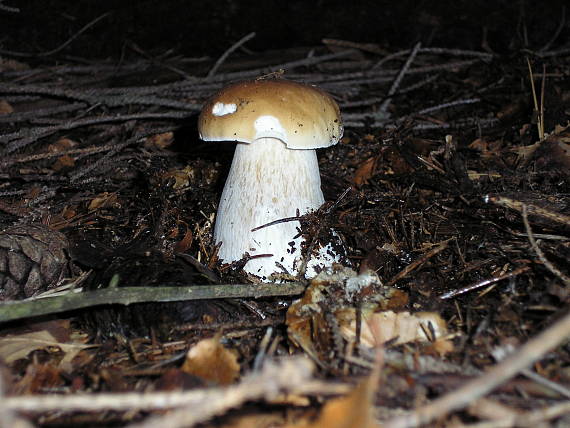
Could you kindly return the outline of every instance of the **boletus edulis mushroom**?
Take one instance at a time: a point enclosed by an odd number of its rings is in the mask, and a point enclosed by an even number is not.
[[[302,262],[300,225],[298,221],[286,221],[255,229],[260,226],[318,209],[324,203],[316,149],[335,145],[344,134],[338,105],[330,95],[312,86],[282,79],[260,79],[232,84],[214,95],[204,106],[199,118],[198,127],[201,139],[208,141],[234,141],[238,143],[218,208],[214,232],[214,241],[221,244],[218,255],[222,261],[228,263],[242,259],[247,252],[250,256],[263,255],[267,256],[249,259],[244,268],[246,272],[265,279],[275,273],[298,274]],[[330,244],[315,249],[309,257],[306,273],[307,277],[314,276],[318,270],[337,261],[339,256]]]

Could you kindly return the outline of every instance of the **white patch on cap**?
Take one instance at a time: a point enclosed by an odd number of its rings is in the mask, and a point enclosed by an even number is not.
[[[233,103],[227,104],[225,104],[221,102],[217,102],[213,107],[212,110],[212,114],[216,116],[224,116],[226,115],[235,113],[237,110],[237,105]]]
[[[255,138],[276,138],[282,140],[283,142],[287,142],[287,133],[280,123],[278,119],[273,116],[266,115],[258,117],[255,121],[254,125],[256,132]]]

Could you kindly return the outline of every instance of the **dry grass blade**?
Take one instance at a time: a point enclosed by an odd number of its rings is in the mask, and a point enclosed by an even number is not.
[[[532,93],[534,105],[534,112],[536,116],[537,124],[537,128],[539,136],[539,140],[543,141],[544,137],[544,119],[543,112],[544,114],[543,103],[543,97],[541,98],[540,109],[539,106],[534,81],[534,77],[531,64],[529,59],[527,57],[527,64],[528,66]],[[544,94],[544,76],[543,79],[542,94]]]

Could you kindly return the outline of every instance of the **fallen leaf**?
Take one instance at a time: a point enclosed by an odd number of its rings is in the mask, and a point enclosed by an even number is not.
[[[148,149],[153,148],[164,149],[170,146],[174,141],[174,136],[173,132],[167,132],[165,133],[157,134],[147,137],[144,143],[144,147]]]
[[[48,388],[53,388],[64,384],[60,369],[50,364],[46,364],[32,363],[27,366],[25,374],[13,387],[13,392],[18,395],[22,395],[38,393]]]
[[[196,171],[192,166],[187,166],[182,169],[173,169],[168,171],[161,176],[162,180],[169,182],[173,181],[172,186],[175,190],[183,188],[189,186],[190,182],[196,178]]]
[[[4,100],[0,100],[0,115],[3,115],[13,113],[14,110],[12,106],[8,102]]]
[[[75,160],[71,157],[67,155],[63,155],[65,156],[61,156],[53,163],[52,168],[55,171],[60,171],[74,167],[75,163]]]
[[[368,378],[363,381],[347,396],[330,400],[329,402],[325,404],[316,420],[308,423],[304,422],[286,426],[286,428],[380,428],[380,425],[375,421],[373,409],[373,400],[378,384],[378,375],[374,372]]]
[[[227,385],[233,383],[239,376],[240,368],[236,354],[222,345],[219,340],[219,336],[214,338],[206,339],[200,341],[190,348],[187,354],[186,359],[181,369],[186,373],[197,376],[220,385]]]
[[[193,241],[193,236],[192,231],[188,228],[186,228],[186,231],[184,236],[181,240],[176,243],[174,248],[175,252],[182,253],[183,253],[189,249]]]
[[[48,145],[47,150],[51,153],[57,153],[66,151],[71,149],[76,146],[77,146],[78,143],[68,138],[63,137],[63,138],[58,139],[55,143]]]
[[[408,312],[397,313],[392,311],[374,312],[370,310],[363,309],[361,315],[360,341],[362,345],[373,348],[388,342],[396,345],[411,342],[427,342],[435,340],[447,334],[446,324],[439,314],[432,312],[423,312],[412,314]],[[341,332],[344,338],[349,341],[354,341],[356,334],[356,312],[355,308],[348,308],[338,314]]]
[[[7,335],[0,338],[0,356],[5,362],[9,364],[19,359],[27,357],[30,352],[51,347],[56,347],[65,353],[65,357],[61,360],[60,365],[66,365],[82,350],[96,345],[87,345],[79,343],[63,343],[57,340],[51,333],[46,330],[41,330],[15,335]]]
[[[91,211],[99,209],[99,208],[108,207],[115,204],[119,204],[117,194],[113,193],[103,192],[91,200],[88,206],[88,210]]]
[[[371,157],[366,160],[359,166],[354,175],[353,181],[356,186],[360,187],[368,182],[369,179],[373,177],[376,172],[376,168],[378,157]]]
[[[423,349],[423,354],[435,354],[441,356],[443,356],[454,351],[454,347],[453,342],[446,337],[440,337],[434,341],[429,343],[429,345]]]
[[[534,152],[534,157],[536,164],[537,170],[551,171],[555,170],[565,174],[566,176],[570,176],[570,143],[565,141],[565,138],[557,135],[551,135],[541,143],[540,147]]]

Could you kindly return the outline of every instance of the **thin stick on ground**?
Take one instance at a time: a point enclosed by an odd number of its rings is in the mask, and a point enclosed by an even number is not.
[[[570,413],[570,402],[567,401],[547,407],[526,412],[520,412],[515,415],[483,422],[467,425],[463,425],[463,428],[501,428],[524,427],[533,427],[544,422],[564,415]]]
[[[423,265],[429,259],[447,248],[449,243],[451,239],[447,239],[449,240],[444,241],[430,250],[413,262],[408,265],[402,270],[389,280],[385,285],[388,287],[392,286],[400,280],[406,277],[409,273]]]
[[[395,94],[399,87],[403,78],[408,71],[418,52],[421,47],[421,42],[418,42],[414,47],[411,52],[406,62],[399,72],[394,81],[388,93],[385,101],[380,105],[379,111],[381,114],[385,114],[391,102],[393,94]]]
[[[531,246],[537,256],[546,268],[553,274],[557,277],[568,287],[570,287],[570,277],[567,276],[562,272],[553,264],[546,258],[543,252],[538,245],[538,244],[534,237],[531,227],[529,223],[528,218],[527,206],[524,203],[522,206],[522,215],[523,221],[528,238]]]
[[[423,406],[404,416],[396,417],[383,424],[383,428],[412,428],[427,424],[456,410],[462,409],[470,403],[490,392],[506,381],[513,377],[528,366],[537,361],[545,354],[568,339],[570,335],[570,314],[567,314],[540,334],[527,342],[510,356],[494,366],[483,375],[467,383],[460,388],[449,393],[427,405]]]
[[[220,67],[225,61],[228,57],[230,55],[241,46],[256,36],[256,32],[251,32],[242,38],[223,53],[208,73],[206,79],[212,78]]]
[[[261,371],[249,374],[239,384],[223,388],[210,388],[185,391],[109,393],[65,395],[64,400],[62,395],[29,395],[3,398],[0,402],[0,415],[7,411],[40,413],[54,411],[62,412],[93,411],[108,410],[112,411],[155,410],[171,409],[184,406],[191,412],[201,415],[201,421],[207,420],[213,413],[219,414],[243,402],[260,399],[270,399],[279,393],[288,391],[292,393],[332,395],[345,394],[351,390],[350,385],[325,383],[311,378],[313,366],[306,357],[291,357],[265,363]],[[158,424],[157,426],[173,426]],[[239,397],[238,403],[235,398]]]
[[[20,57],[26,57],[30,58],[35,57],[44,57],[52,55],[59,52],[69,45],[83,33],[100,21],[105,18],[111,14],[111,12],[107,12],[97,17],[88,23],[77,32],[73,35],[61,45],[49,51],[37,53],[30,53],[16,52],[5,50],[1,50],[0,52],[6,54],[13,56]],[[12,12],[13,11],[19,12],[19,9],[13,8]],[[4,6],[1,9],[7,10]]]
[[[544,119],[542,115],[542,109],[540,109],[537,97],[536,90],[534,82],[534,77],[531,64],[529,59],[527,57],[527,62],[529,71],[534,107],[534,111],[537,117],[537,128],[539,137],[539,141],[544,139],[544,126],[543,121]],[[542,99],[541,102],[542,104]]]
[[[0,304],[0,323],[44,315],[60,313],[94,306],[114,304],[121,305],[127,305],[146,302],[166,302],[230,298],[250,298],[294,295],[301,294],[305,288],[306,283],[302,281],[285,283],[239,284],[225,284],[201,286],[175,287],[117,287],[83,292],[71,291],[60,296],[13,302],[7,302]]]
[[[561,213],[548,210],[533,204],[523,204],[523,202],[500,195],[487,195],[483,198],[485,202],[491,202],[497,205],[515,210],[521,213],[524,205],[526,207],[528,214],[539,216],[564,225],[570,226],[570,216]]]
[[[512,271],[499,276],[483,280],[459,289],[450,291],[438,297],[443,300],[451,298],[474,290],[494,284],[505,279],[508,279],[521,274],[530,270],[529,266],[525,265],[518,268]]]

